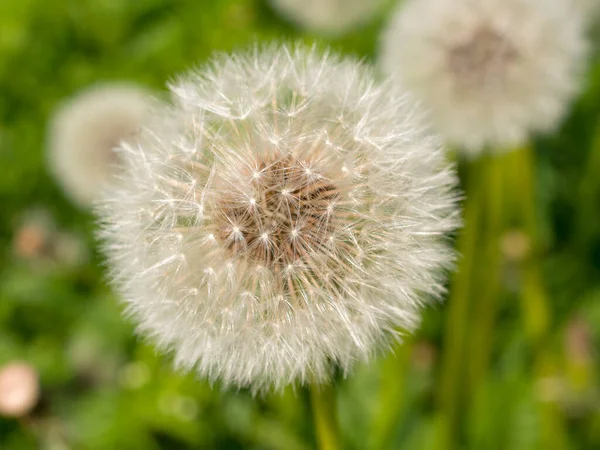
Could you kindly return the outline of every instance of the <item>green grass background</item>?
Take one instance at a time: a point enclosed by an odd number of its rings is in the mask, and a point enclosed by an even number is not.
[[[0,0],[0,364],[16,359],[27,360],[39,370],[42,386],[42,401],[30,416],[20,420],[0,418],[0,450],[133,449],[311,449],[316,447],[308,393],[302,388],[253,399],[246,391],[227,391],[172,369],[168,356],[157,355],[151,346],[134,336],[132,325],[122,317],[119,301],[106,285],[93,237],[93,216],[71,205],[49,176],[45,164],[45,133],[48,119],[59,102],[96,82],[134,81],[160,92],[172,76],[207,59],[213,51],[244,48],[258,40],[286,39],[318,39],[278,16],[264,0]],[[542,346],[530,342],[518,298],[523,287],[522,267],[502,259],[500,275],[502,288],[488,340],[484,375],[475,386],[461,373],[455,386],[441,387],[444,355],[450,351],[444,330],[452,327],[447,304],[428,309],[422,329],[392,355],[359,367],[351,377],[337,380],[339,414],[345,449],[471,449],[475,450],[600,449],[600,390],[598,356],[600,341],[600,64],[594,55],[582,94],[559,132],[534,139],[536,202],[531,206],[541,246],[538,256],[552,318]],[[84,265],[30,260],[16,256],[13,241],[23,219],[33,210],[46,210],[61,231],[80,235],[88,255]],[[378,34],[388,14],[385,10],[366,26],[336,39],[318,38],[341,52],[375,60]],[[455,389],[458,417],[450,444],[439,439],[439,429],[445,418],[439,403],[442,389]],[[470,333],[487,307],[475,297],[462,322],[468,344],[478,337]],[[535,372],[540,353],[552,363],[551,375]],[[585,358],[573,347],[572,330],[588,330],[578,334]],[[474,167],[461,162],[461,175],[466,178]],[[485,259],[476,272],[485,284]],[[468,363],[470,355],[468,346],[459,351]]]

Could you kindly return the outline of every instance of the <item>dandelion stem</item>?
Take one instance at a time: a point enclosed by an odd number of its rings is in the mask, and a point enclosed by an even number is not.
[[[337,419],[335,392],[334,384],[317,386],[313,384],[310,389],[311,400],[316,436],[319,450],[341,450],[341,446],[339,436],[339,429]]]
[[[599,120],[593,140],[591,148],[585,166],[585,170],[581,177],[579,185],[578,205],[577,210],[578,214],[577,221],[577,230],[576,245],[580,248],[584,247],[596,232],[598,220],[598,215],[594,210],[590,210],[590,205],[595,205],[600,195],[600,188],[598,182],[598,173],[600,173],[600,122]]]
[[[541,247],[536,216],[535,172],[533,150],[530,146],[514,152],[515,156],[515,183],[519,193],[518,200],[520,208],[519,214],[523,226],[530,240],[531,252],[523,263],[523,283],[521,299],[521,305],[525,329],[535,354],[534,367],[534,375],[537,388],[543,388],[545,380],[556,377],[557,365],[551,351],[548,347],[547,340],[551,323],[551,311],[540,262]],[[564,419],[556,402],[551,399],[541,397],[539,405],[542,435],[541,439],[543,446],[550,449],[560,449],[567,448],[567,440]]]
[[[473,306],[471,337],[470,341],[469,376],[468,381],[471,391],[475,392],[485,377],[492,346],[492,337],[500,293],[501,262],[500,257],[500,238],[504,225],[503,216],[504,212],[503,179],[506,163],[506,156],[497,156],[490,159],[486,167],[485,178],[481,187],[485,201],[481,208],[482,222],[480,241],[482,246],[482,250],[479,255],[479,274],[474,278],[478,281],[477,292],[477,300]]]
[[[531,250],[523,265],[523,286],[522,299],[523,317],[525,324],[525,329],[533,346],[536,351],[547,333],[550,325],[550,311],[547,296],[543,282],[539,258],[541,250],[536,214],[537,209],[536,204],[534,164],[531,148],[527,147],[515,152],[515,178],[516,190],[520,194],[516,198],[519,203],[519,208],[518,212],[520,221],[530,241]]]
[[[475,262],[481,215],[479,210],[484,200],[481,187],[484,176],[481,169],[485,166],[486,157],[469,162],[468,173],[469,177],[467,189],[467,198],[464,211],[464,227],[458,239],[457,245],[460,259],[457,270],[452,281],[448,309],[447,322],[444,338],[444,354],[442,360],[442,365],[439,397],[442,416],[440,440],[441,448],[453,449],[460,407],[462,401],[460,388],[461,373],[464,361],[471,289],[474,278]]]

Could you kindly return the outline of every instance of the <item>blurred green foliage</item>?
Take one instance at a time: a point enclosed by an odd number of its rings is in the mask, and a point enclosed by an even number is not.
[[[172,369],[168,356],[157,355],[151,346],[134,336],[131,324],[121,316],[121,306],[104,281],[102,262],[95,249],[93,217],[70,204],[47,174],[44,149],[47,120],[59,101],[98,81],[133,80],[161,92],[172,76],[207,59],[213,51],[243,48],[261,39],[316,39],[276,15],[265,0],[0,0],[0,364],[16,359],[29,361],[40,373],[43,397],[32,415],[20,420],[0,418],[0,450],[121,449],[310,449],[316,447],[307,392],[302,388],[254,399],[246,392],[226,391]],[[537,204],[536,225],[543,244],[543,279],[550,297],[551,329],[545,346],[558,370],[551,378],[535,375],[536,347],[529,344],[517,299],[521,286],[520,268],[505,262],[502,275],[503,293],[495,319],[484,381],[472,392],[467,385],[456,437],[461,449],[524,450],[548,448],[589,450],[600,448],[600,391],[598,355],[600,336],[600,65],[594,56],[584,92],[559,133],[535,139]],[[345,448],[436,449],[440,414],[437,400],[444,343],[445,305],[427,311],[423,329],[391,355],[361,367],[348,379],[338,379],[338,406]],[[327,43],[341,51],[373,60],[386,11],[368,25]],[[30,249],[23,227],[30,217],[43,217],[49,230],[43,245]],[[551,404],[561,422],[561,438],[548,425],[540,404]],[[56,245],[60,236],[69,238],[63,246]],[[468,175],[469,166],[462,165],[462,176]],[[471,327],[476,315],[466,322]]]

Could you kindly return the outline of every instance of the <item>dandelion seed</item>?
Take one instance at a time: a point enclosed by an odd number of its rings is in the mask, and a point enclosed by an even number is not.
[[[145,92],[133,86],[116,84],[98,86],[87,90],[67,102],[58,109],[50,126],[48,155],[50,168],[57,181],[72,200],[83,206],[89,206],[97,199],[101,190],[119,166],[120,158],[115,149],[123,139],[134,139],[148,107],[148,98]]]
[[[125,170],[119,182],[110,189],[99,211],[103,224],[102,234],[114,281],[143,333],[152,336],[163,348],[173,351],[178,366],[197,370],[202,376],[259,391],[292,383],[326,382],[336,364],[348,372],[355,362],[365,360],[417,326],[422,305],[443,293],[444,274],[454,257],[444,235],[457,227],[454,169],[445,162],[438,140],[428,135],[413,101],[391,84],[377,85],[370,70],[353,60],[345,60],[302,47],[273,46],[232,56],[220,56],[200,71],[186,74],[171,86],[175,106],[157,109],[134,145],[123,144]],[[182,238],[176,242],[172,238],[175,228]],[[195,189],[186,188],[195,179]],[[248,198],[257,200],[250,208]]]
[[[413,90],[431,112],[439,130],[451,143],[463,148],[471,155],[478,154],[487,146],[500,150],[519,146],[534,132],[551,130],[558,124],[581,85],[581,73],[586,52],[585,34],[580,15],[564,0],[409,0],[400,6],[382,40],[381,64],[385,72],[396,77],[408,88]]]
[[[321,33],[334,35],[343,33],[366,22],[381,10],[384,0],[272,0],[273,6],[283,14],[302,26]]]

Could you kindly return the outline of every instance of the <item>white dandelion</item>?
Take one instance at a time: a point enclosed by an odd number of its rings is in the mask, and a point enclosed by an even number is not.
[[[141,89],[127,84],[107,84],[90,88],[68,101],[59,108],[52,120],[49,128],[48,159],[50,169],[66,194],[77,203],[83,206],[88,206],[96,200],[107,181],[117,170],[120,158],[115,149],[123,139],[133,139],[141,124],[148,108],[148,94]]]
[[[386,0],[272,0],[273,6],[284,15],[303,27],[322,33],[334,35],[340,34],[365,23],[378,13]]]
[[[532,132],[547,131],[555,127],[564,115],[570,102],[579,89],[586,47],[581,16],[564,0],[410,0],[400,6],[382,40],[381,65],[386,73],[395,76],[429,108],[440,132],[453,144],[463,147],[469,154],[477,154],[486,146],[503,149],[519,146]]]
[[[259,391],[298,382],[325,382],[336,364],[345,371],[417,326],[420,306],[443,293],[444,273],[454,256],[444,236],[456,228],[455,173],[445,161],[437,140],[427,135],[412,101],[391,85],[376,86],[372,72],[355,61],[324,55],[313,49],[274,46],[234,56],[219,56],[205,69],[184,76],[171,86],[175,106],[155,112],[136,143],[122,146],[126,169],[119,184],[112,187],[99,211],[103,224],[102,234],[115,283],[144,334],[149,334],[164,348],[173,351],[177,364],[214,380]]]

